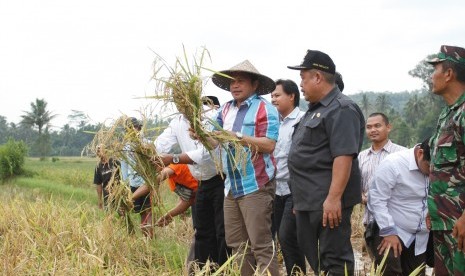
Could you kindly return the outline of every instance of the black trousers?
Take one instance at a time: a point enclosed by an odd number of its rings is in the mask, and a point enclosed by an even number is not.
[[[351,235],[351,224],[350,219],[353,207],[350,207],[342,209],[342,221],[339,226],[332,229],[327,224],[326,228],[322,226],[322,221],[323,211],[296,211],[297,235],[299,244],[315,274],[319,275],[323,271],[327,275],[346,275],[344,270],[347,266],[348,275],[353,275],[354,271],[354,255],[350,239]]]
[[[273,229],[278,229],[277,233],[286,268],[287,275],[295,275],[302,271],[305,275],[306,270],[305,257],[302,251],[300,250],[297,239],[297,230],[296,219],[292,209],[293,207],[292,194],[282,196],[276,195],[274,202],[273,225]]]
[[[225,239],[224,220],[223,203],[224,205],[224,182],[220,175],[218,175],[208,180],[203,180],[199,182],[199,187],[196,195],[195,206],[195,214],[194,227],[196,228],[195,237],[195,258],[200,264],[204,264],[208,260],[210,260],[221,265],[227,260],[230,251],[227,247]]]
[[[422,254],[415,256],[415,241],[407,248],[399,237],[399,239],[402,245],[402,250],[401,255],[396,258],[392,250],[390,250],[385,262],[385,270],[383,275],[399,275],[405,276],[409,275],[418,267],[423,263],[428,261],[427,260],[426,252]],[[370,250],[372,255],[374,256],[377,267],[381,262],[384,256],[379,254],[377,248],[384,238],[379,235],[379,228],[377,224],[373,220],[367,227],[367,229],[371,228],[370,231],[372,231],[372,236],[367,238],[366,234],[365,240],[367,244],[368,250]],[[425,269],[424,269],[417,275],[425,275]],[[428,247],[426,251],[431,250]]]

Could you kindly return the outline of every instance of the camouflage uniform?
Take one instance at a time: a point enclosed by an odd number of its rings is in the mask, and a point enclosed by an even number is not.
[[[432,150],[431,162],[432,168],[430,178],[430,188],[428,202],[428,207],[432,224],[432,230],[439,230],[444,233],[440,238],[435,236],[435,249],[437,254],[442,257],[445,262],[446,267],[450,267],[446,260],[451,260],[457,258],[462,259],[460,269],[465,272],[465,261],[462,253],[455,250],[453,251],[460,256],[451,256],[448,258],[444,255],[449,253],[448,248],[457,248],[457,243],[456,239],[452,237],[452,230],[457,219],[461,216],[465,209],[465,94],[463,94],[454,105],[445,108],[441,113],[435,135],[432,137],[430,146]]]
[[[452,230],[457,220],[463,213],[465,209],[465,92],[453,105],[445,107],[442,111],[439,117],[436,131],[433,135],[430,142],[431,152],[431,162],[430,185],[428,204],[429,213],[431,218],[435,249],[435,271],[436,275],[463,275],[465,272],[465,259],[464,254],[457,249],[457,240],[452,235]],[[448,50],[456,47],[442,46],[440,55],[429,62],[433,64],[448,60],[465,64],[465,60],[454,51],[455,57]]]

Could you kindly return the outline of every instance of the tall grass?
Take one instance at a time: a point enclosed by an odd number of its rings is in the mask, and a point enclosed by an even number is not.
[[[0,208],[0,268],[3,275],[114,275],[182,275],[184,271],[184,262],[193,233],[191,220],[176,219],[174,223],[164,228],[156,228],[156,235],[161,238],[146,239],[137,228],[135,235],[129,235],[122,220],[115,214],[105,213],[97,208],[96,193],[91,184],[86,189],[74,187],[68,183],[55,181],[52,173],[43,173],[40,168],[49,169],[41,162],[29,159],[26,163],[26,169],[36,172],[35,178],[21,177],[8,184],[1,185],[0,196],[1,203]],[[177,198],[165,186],[161,190],[166,200],[166,209],[171,208],[176,202]],[[48,165],[59,174],[64,167],[55,166],[56,162]],[[88,176],[85,182],[92,183],[92,177]],[[96,162],[92,162],[90,168],[92,172]],[[67,163],[72,167],[77,163]]]
[[[118,275],[182,275],[182,265],[185,254],[185,244],[172,241],[179,241],[179,237],[175,237],[166,230],[164,234],[165,239],[170,240],[170,243],[147,239],[140,235],[128,235],[120,220],[114,216],[104,216],[94,208],[90,208],[86,205],[68,202],[47,200],[42,198],[30,203],[19,195],[12,198],[4,198],[0,211],[4,215],[0,218],[1,248],[0,252],[1,270],[7,275],[37,275],[44,274],[99,275],[105,274]]]

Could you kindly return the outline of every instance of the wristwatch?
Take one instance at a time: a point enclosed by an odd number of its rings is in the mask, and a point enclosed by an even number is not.
[[[173,154],[172,164],[173,163],[174,164],[178,164],[180,162],[179,155],[177,154]]]
[[[243,134],[240,132],[235,132],[235,136],[240,140],[244,139],[243,138]]]

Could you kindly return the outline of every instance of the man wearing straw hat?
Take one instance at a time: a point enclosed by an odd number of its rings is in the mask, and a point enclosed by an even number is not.
[[[222,156],[223,170],[226,176],[225,183],[225,191],[224,208],[226,241],[233,251],[240,254],[237,260],[241,264],[241,275],[253,275],[256,269],[260,275],[267,272],[271,275],[279,275],[276,253],[271,233],[271,218],[275,189],[275,162],[272,154],[278,137],[279,121],[279,116],[276,109],[260,95],[271,93],[275,88],[275,82],[268,77],[259,73],[257,69],[247,60],[229,69],[212,75],[213,83],[222,89],[230,92],[233,99],[222,106],[218,114],[217,121],[220,127],[242,145],[245,151],[245,158],[236,165],[230,157],[233,149],[226,145],[222,145]],[[211,141],[214,146],[218,145],[218,141]],[[244,259],[240,256],[244,252]]]
[[[304,98],[309,102],[309,108],[295,129],[289,154],[288,163],[290,176],[289,183],[293,195],[294,209],[296,217],[298,242],[312,268],[319,276],[322,271],[331,275],[344,275],[346,268],[351,276],[354,270],[354,255],[350,239],[351,235],[351,225],[350,220],[353,206],[361,202],[361,180],[357,157],[362,145],[364,133],[364,119],[362,111],[351,99],[343,94],[335,83],[336,66],[329,55],[320,51],[308,50],[301,64],[296,66],[288,66],[289,69],[300,70],[301,86]]]

